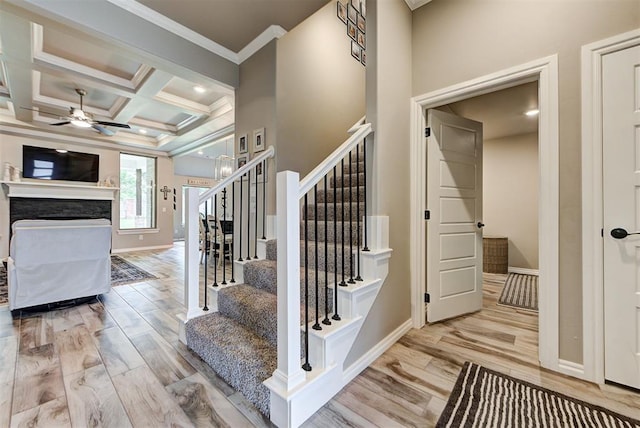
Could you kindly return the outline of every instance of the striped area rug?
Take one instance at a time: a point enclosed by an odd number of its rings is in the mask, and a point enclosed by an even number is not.
[[[509,273],[497,304],[535,311],[538,311],[538,276],[525,274]]]
[[[520,428],[549,427],[617,427],[640,428],[640,421],[616,413],[602,407],[593,405],[490,370],[470,362],[466,362],[463,367],[446,406],[437,423],[436,428],[455,427],[471,428],[476,427],[516,427]]]

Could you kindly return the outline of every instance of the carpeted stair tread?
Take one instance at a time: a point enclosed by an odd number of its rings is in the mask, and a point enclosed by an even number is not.
[[[277,262],[272,260],[260,260],[245,264],[245,270],[244,277],[245,283],[256,288],[269,293],[273,295],[277,295]],[[309,302],[315,302],[315,283],[316,271],[313,269],[309,269]],[[324,293],[325,277],[324,272],[322,269],[318,277],[318,282],[320,290],[320,305],[324,308]],[[306,271],[303,265],[300,270],[301,303],[304,297],[303,289],[305,285],[305,275]],[[329,271],[328,280],[330,284],[334,282],[334,274]],[[332,290],[329,291],[330,300],[332,300]],[[304,261],[303,257],[300,258]]]
[[[325,266],[329,272],[329,282],[332,283],[333,272],[342,273],[342,244],[318,242],[318,267],[315,266],[315,242],[310,240],[308,244],[308,259],[310,268],[320,270],[322,279]],[[276,264],[274,260],[260,260],[245,264],[244,278],[245,282],[276,294],[276,285],[277,277]],[[355,258],[349,250],[349,244],[345,242],[344,265],[348,270],[344,273],[348,277],[350,274],[350,268],[355,261]],[[300,263],[302,269],[305,265],[304,246],[304,241],[300,241]],[[277,241],[273,241],[274,253],[277,246]],[[327,247],[327,260],[325,260],[325,247]],[[352,247],[354,252],[357,250],[355,243]],[[338,255],[336,264],[335,256],[336,252]],[[353,266],[355,275],[355,268],[358,266]]]
[[[248,262],[244,266],[244,282],[253,286],[274,294],[277,292],[277,277],[276,260],[261,259]]]
[[[354,187],[358,185],[364,185],[365,179],[364,172],[360,172],[358,175],[354,170],[353,174],[338,175],[337,177],[331,177],[330,182],[330,187],[336,187],[340,188],[345,187]]]
[[[270,398],[270,392],[262,382],[271,376],[276,367],[277,355],[276,348],[265,339],[250,331],[237,322],[219,313],[214,313],[195,318],[186,323],[186,333],[187,345],[212,367],[214,371],[233,387],[240,392],[264,414],[269,416]]]
[[[276,260],[277,258],[277,246],[276,242],[278,242],[274,239],[272,239],[267,241],[266,246],[266,258],[269,260]]]
[[[337,203],[342,202],[342,195],[344,189],[344,198],[345,202],[355,202],[357,199],[360,203],[365,201],[365,189],[361,181],[360,187],[356,187],[354,182],[354,187],[347,187],[343,188],[339,187],[335,189],[335,200]],[[334,188],[329,188],[325,193],[324,190],[318,190],[316,194],[316,202],[329,202],[333,203],[334,199]]]
[[[335,204],[331,203],[320,203],[314,204],[309,204],[301,219],[303,224],[304,222],[305,216],[309,221],[314,219],[323,220],[340,221],[344,219],[345,222],[349,222],[351,215],[351,220],[355,223],[358,218],[358,208],[360,217],[364,216],[364,203],[339,203]],[[311,221],[308,228],[313,228],[314,226]],[[317,214],[315,208],[317,205]]]
[[[218,295],[218,307],[221,314],[235,321],[276,346],[277,342],[277,297],[273,294],[246,284],[241,284],[234,287],[228,287],[221,290]],[[309,318],[312,322],[315,318],[315,299],[310,299],[309,310]],[[319,316],[324,317],[324,290],[320,290],[321,298],[319,302]],[[301,326],[304,322],[304,305],[302,296],[300,308],[300,314]],[[329,290],[329,313],[333,309],[332,290]],[[310,295],[315,296],[315,282],[312,290],[310,289]]]
[[[358,235],[357,225],[355,223],[352,230],[350,222],[332,221],[318,220],[318,238],[319,242],[338,243],[343,243],[343,227],[344,229],[344,241],[347,245],[349,242],[349,235],[351,235],[351,241],[354,246],[357,245]],[[310,242],[314,241],[316,237],[314,221],[309,224],[309,231],[307,238]],[[305,237],[304,230],[304,223],[301,221],[300,232],[301,236]],[[325,223],[327,228],[327,235],[325,238]],[[363,232],[361,224],[360,228],[360,232]],[[333,231],[335,227],[337,230]]]

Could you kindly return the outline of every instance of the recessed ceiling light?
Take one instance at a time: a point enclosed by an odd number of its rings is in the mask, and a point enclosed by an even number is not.
[[[62,153],[66,153],[69,151],[62,149],[56,149],[57,152]]]
[[[203,87],[198,85],[193,87],[194,91],[196,91],[198,93],[202,93],[206,92],[206,89]]]
[[[203,155],[203,152],[202,151],[198,151],[199,156],[200,155]]]
[[[534,116],[539,114],[539,110],[537,109],[532,109],[530,110],[525,112],[525,115],[528,116]]]
[[[147,130],[145,129],[139,129],[139,133],[143,134],[147,134]]]

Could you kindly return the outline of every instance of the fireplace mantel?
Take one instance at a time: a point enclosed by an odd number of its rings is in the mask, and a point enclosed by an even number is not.
[[[119,187],[101,187],[93,185],[79,185],[54,182],[14,181],[1,181],[2,185],[8,190],[7,197],[32,198],[72,199],[96,200],[114,200]]]

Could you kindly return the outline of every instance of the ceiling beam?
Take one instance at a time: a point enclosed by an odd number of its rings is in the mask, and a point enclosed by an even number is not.
[[[115,111],[113,117],[114,121],[119,122],[127,122],[134,118],[148,103],[148,99],[153,99],[155,95],[165,87],[173,77],[172,75],[163,71],[155,69],[149,73],[136,90],[136,96],[125,101],[120,108]]]
[[[239,66],[233,62],[178,36],[155,24],[143,19],[124,9],[105,0],[3,0],[4,3],[79,29],[89,34],[117,43],[126,48],[133,49],[146,63],[176,75],[184,75],[189,70],[195,79],[199,75],[216,81],[231,88],[236,88],[239,83]]]
[[[32,74],[30,70],[30,65],[32,61],[31,52],[31,23],[24,19],[0,13],[0,37],[2,41],[2,59],[5,65],[6,83],[11,100],[14,105],[16,119],[26,122],[32,122],[32,111],[19,108],[22,106],[31,108],[32,98]]]

